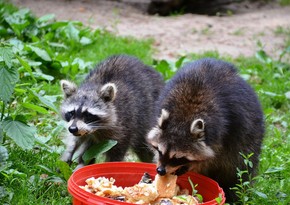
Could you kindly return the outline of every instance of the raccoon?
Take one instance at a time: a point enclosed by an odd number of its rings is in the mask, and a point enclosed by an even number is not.
[[[237,199],[229,187],[233,187],[238,183],[237,176],[237,167],[241,170],[245,170],[245,165],[243,159],[240,153],[246,154],[255,153],[251,158],[253,165],[250,171],[251,175],[255,175],[258,165],[261,146],[264,134],[264,126],[263,113],[257,97],[254,91],[238,74],[234,65],[223,61],[207,58],[185,64],[165,86],[159,98],[156,124],[147,135],[147,140],[151,144],[155,151],[155,159],[157,162],[157,173],[160,175],[173,174],[180,175],[188,171],[193,171],[204,175],[216,180],[225,191],[226,195],[228,201],[233,201]]]
[[[64,100],[61,106],[61,112],[63,119],[67,121],[69,134],[66,141],[66,149],[62,156],[62,160],[71,164],[73,154],[78,150],[79,155],[77,169],[85,165],[82,157],[85,151],[93,145],[104,139],[112,139],[117,141],[117,145],[106,153],[106,161],[122,161],[130,145],[141,161],[152,162],[153,154],[147,145],[145,137],[148,132],[153,125],[153,115],[155,111],[155,105],[160,92],[164,85],[163,79],[160,73],[145,65],[135,57],[124,55],[117,55],[110,57],[97,65],[97,67],[89,73],[82,84],[78,87],[72,82],[65,80],[61,80],[61,85],[64,95]]]

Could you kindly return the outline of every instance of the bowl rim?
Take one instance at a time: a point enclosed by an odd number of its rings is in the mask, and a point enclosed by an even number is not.
[[[94,205],[95,204],[100,204],[101,201],[103,205],[104,204],[114,204],[135,205],[132,203],[118,201],[108,198],[95,195],[95,194],[88,192],[79,187],[78,181],[74,178],[81,176],[84,178],[82,174],[90,172],[93,173],[97,169],[103,169],[112,168],[112,171],[106,174],[113,174],[120,171],[120,167],[123,168],[136,168],[141,169],[145,168],[152,169],[156,170],[156,164],[144,162],[103,162],[96,164],[88,165],[80,168],[74,172],[70,177],[68,181],[68,190],[72,197],[78,200],[82,201],[86,201],[86,203]],[[178,177],[178,178],[182,179],[189,175],[192,176],[201,178],[209,183],[214,184],[218,190],[219,194],[222,198],[221,204],[225,204],[225,194],[223,190],[216,181],[210,178],[200,174],[193,172],[187,172],[187,173]],[[205,205],[209,204],[211,205],[218,204],[214,197],[214,199],[201,203]],[[132,174],[132,172],[128,172],[122,171],[121,174]],[[85,179],[89,178],[94,176],[85,176]],[[141,172],[144,173],[144,171]],[[141,173],[136,173],[139,174]]]

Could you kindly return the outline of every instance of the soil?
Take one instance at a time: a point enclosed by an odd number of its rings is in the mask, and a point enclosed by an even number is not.
[[[163,17],[157,15],[151,16],[136,8],[125,3],[109,0],[22,0],[11,0],[11,2],[21,7],[28,8],[36,15],[40,16],[53,13],[58,20],[76,20],[81,22],[94,28],[103,28],[121,36],[132,36],[139,39],[154,39],[154,46],[155,50],[154,57],[157,59],[174,59],[181,55],[194,52],[195,53],[215,50],[224,55],[228,55],[235,57],[242,55],[245,56],[253,56],[259,48],[257,42],[261,42],[265,51],[274,57],[279,55],[279,52],[283,47],[286,35],[282,28],[290,30],[290,6],[282,7],[277,3],[273,1],[264,5],[252,4],[248,4],[240,7],[235,14],[231,14],[223,16],[212,16],[192,14],[174,15]]]

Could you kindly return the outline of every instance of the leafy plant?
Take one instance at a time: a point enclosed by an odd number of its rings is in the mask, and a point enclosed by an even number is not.
[[[92,160],[95,159],[97,159],[97,161],[101,161],[100,158],[102,155],[103,154],[108,151],[117,144],[117,141],[113,140],[104,140],[99,143],[92,146],[85,152],[83,156],[83,159],[86,165],[87,164]]]
[[[253,185],[254,181],[260,176],[253,177],[249,170],[253,168],[253,164],[250,159],[253,154],[255,153],[251,153],[247,155],[240,153],[240,154],[244,159],[244,163],[246,167],[246,169],[241,171],[238,167],[237,170],[237,175],[239,183],[240,184],[236,184],[236,186],[230,189],[234,190],[236,195],[239,199],[239,204],[244,204],[242,205],[250,204],[254,204],[251,200],[253,194],[257,194],[260,197],[267,198],[267,195],[261,192],[259,192],[253,188]]]
[[[199,185],[198,184],[194,184],[190,178],[189,176],[188,179],[188,180],[192,189],[192,194],[191,195],[199,199],[197,200],[202,203],[203,201],[203,196],[200,194],[199,194],[197,189],[195,188]]]
[[[63,78],[69,78],[76,81],[82,80],[94,64],[110,55],[122,53],[134,54],[148,62],[152,61],[150,50],[150,41],[140,41],[130,38],[117,38],[108,32],[101,30],[93,30],[84,26],[81,22],[69,21],[56,21],[54,15],[50,14],[36,19],[28,9],[19,9],[4,1],[0,0],[0,135],[0,204],[24,204],[28,201],[32,204],[71,204],[71,199],[67,193],[66,182],[72,172],[72,168],[65,163],[59,160],[60,155],[63,150],[61,139],[65,125],[60,119],[58,109],[61,98],[59,86],[59,80]],[[110,147],[114,146],[114,142],[110,142],[94,150],[86,153],[88,157],[96,157],[107,151]],[[14,163],[21,158],[22,163]]]
[[[25,149],[31,149],[34,143],[34,137],[35,129],[33,126],[29,126],[26,121],[24,117],[16,114],[13,110],[16,106],[13,101],[12,96],[14,92],[17,83],[19,79],[19,74],[17,68],[17,63],[13,60],[16,60],[13,52],[11,47],[0,47],[0,80],[1,84],[0,91],[0,105],[1,109],[0,126],[1,131],[0,132],[2,136],[2,144],[5,139],[4,137],[6,136],[13,140],[19,146]]]
[[[153,64],[154,68],[162,74],[165,80],[167,80],[171,78],[179,68],[183,66],[183,65],[189,61],[189,59],[185,57],[187,56],[182,56],[175,62],[170,61],[166,60],[154,61]]]

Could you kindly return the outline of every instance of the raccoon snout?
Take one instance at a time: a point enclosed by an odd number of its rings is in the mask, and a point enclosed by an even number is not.
[[[162,176],[166,175],[166,171],[165,167],[161,165],[162,166],[157,167],[157,169],[156,170],[158,174]]]
[[[70,126],[68,129],[70,133],[75,134],[78,132],[78,128],[75,126]]]

